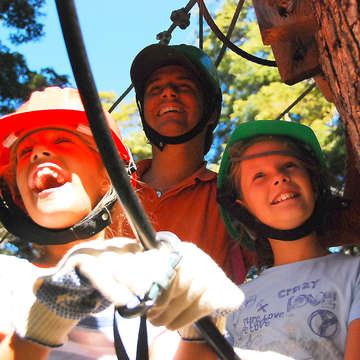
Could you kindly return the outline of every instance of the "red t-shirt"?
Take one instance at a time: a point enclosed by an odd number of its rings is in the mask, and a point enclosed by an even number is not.
[[[139,180],[151,164],[151,159],[140,161],[137,165],[137,177],[136,192],[140,199],[148,216],[154,227],[155,231],[170,231],[174,233],[183,241],[191,242],[195,244],[213,258],[236,283],[240,283],[245,279],[246,271],[241,248],[228,235],[219,212],[216,200],[216,173],[206,168],[206,163],[191,176],[178,185],[163,193],[158,192]],[[132,236],[132,231],[128,225],[124,228],[125,236]]]

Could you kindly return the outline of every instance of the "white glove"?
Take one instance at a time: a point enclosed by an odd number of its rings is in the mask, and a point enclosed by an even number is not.
[[[18,284],[13,290],[12,294],[13,302],[13,309],[12,320],[15,331],[20,337],[48,347],[57,347],[62,345],[66,341],[68,332],[83,318],[90,314],[103,310],[111,304],[86,280],[79,282],[79,278],[75,272],[74,269],[63,277],[58,271],[58,268],[51,268],[43,269],[28,263],[27,272],[22,274],[23,275]]]
[[[133,302],[135,295],[141,298],[145,296],[155,281],[160,289],[167,287],[175,271],[169,262],[173,256],[166,246],[159,250],[152,250],[144,252],[142,247],[136,241],[125,238],[117,238],[109,240],[96,240],[82,243],[74,247],[69,251],[55,268],[41,269],[29,264],[31,268],[31,281],[28,277],[25,284],[21,284],[21,289],[14,297],[20,302],[14,312],[14,325],[17,334],[21,337],[49,347],[61,346],[66,341],[68,332],[76,325],[78,321],[92,313],[98,312],[103,310],[112,303],[117,306],[123,306]]]
[[[176,330],[184,327],[207,315],[211,314],[215,323],[222,329],[224,324],[224,316],[241,305],[244,297],[240,289],[233,283],[210,257],[193,244],[181,241],[171,232],[158,232],[157,239],[165,244],[158,249],[143,251],[142,247],[133,240],[121,238],[108,240],[101,242],[97,241],[89,242],[86,249],[83,244],[77,249],[72,250],[64,270],[68,272],[67,267],[76,268],[78,272],[89,280],[98,291],[116,306],[122,306],[133,302],[134,297],[143,298],[154,290],[154,284],[159,285],[160,295],[155,304],[147,313],[148,318],[155,326],[165,326],[171,330]],[[196,337],[189,334],[181,334],[185,337]],[[179,263],[179,253],[182,258]]]
[[[236,285],[231,282],[211,258],[193,244],[182,242],[173,234],[168,232],[160,232],[156,236],[165,243],[171,243],[170,247],[165,245],[158,249],[143,251],[142,247],[132,239],[116,238],[109,240],[98,240],[82,243],[71,249],[64,257],[56,268],[46,269],[46,276],[41,276],[34,279],[34,295],[26,314],[19,314],[16,329],[20,336],[51,346],[60,346],[66,339],[66,335],[79,320],[91,313],[102,310],[111,303],[117,306],[123,306],[133,302],[134,297],[143,298],[157,289],[161,295],[155,306],[148,311],[148,318],[156,326],[164,325],[172,331],[181,328],[209,314],[216,318],[223,316],[241,305],[244,296]],[[178,265],[179,253],[183,256]],[[151,297],[156,299],[156,295]]]
[[[151,323],[158,326],[163,325],[172,330],[183,328],[180,332],[181,336],[187,338],[199,337],[197,333],[191,330],[192,326],[184,328],[185,326],[194,322],[207,315],[211,315],[213,321],[222,331],[224,324],[224,316],[237,308],[242,304],[244,297],[242,292],[225,274],[221,269],[208,255],[191,243],[179,241],[174,234],[165,232],[159,232],[158,237],[169,240],[176,251],[177,251],[183,256],[178,266],[176,275],[170,286],[160,297],[155,306],[148,311],[147,316]]]

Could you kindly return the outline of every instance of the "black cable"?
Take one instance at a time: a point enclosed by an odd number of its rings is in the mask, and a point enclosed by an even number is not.
[[[265,59],[254,56],[241,49],[232,42],[228,40],[221,30],[217,26],[213,20],[204,3],[203,0],[197,0],[198,6],[202,11],[205,18],[209,26],[214,33],[226,46],[237,54],[246,59],[253,62],[258,64],[268,66],[275,67],[277,66],[275,61]]]
[[[156,38],[159,40],[159,43],[167,45],[170,42],[171,38],[171,34],[173,30],[178,26],[173,22],[169,28],[167,30],[157,34]],[[109,110],[110,114],[118,105],[126,96],[131,90],[133,87],[132,83],[123,93],[112,105]],[[196,3],[196,0],[190,0],[185,7],[184,10],[185,13],[189,13],[190,11]]]
[[[127,95],[132,89],[133,87],[132,83],[124,92],[112,105],[108,111],[110,114],[117,106]]]
[[[314,82],[310,87],[305,90],[294,102],[290,105],[280,114],[278,116],[275,120],[279,120],[287,113],[300,101],[317,85]]]
[[[94,138],[113,185],[118,194],[130,223],[131,223],[139,237],[145,249],[157,247],[157,243],[154,230],[145,213],[131,185],[126,171],[122,161],[117,151],[105,118],[88,60],[73,0],[55,0],[65,42],[76,83],[79,90]],[[194,323],[204,337],[211,340],[209,343],[220,357],[225,360],[239,360],[231,346],[223,337],[208,317],[206,317]]]
[[[155,232],[131,186],[127,172],[115,146],[110,130],[107,124],[89,64],[77,16],[73,0],[56,0],[56,5],[67,50],[74,76],[85,110],[93,136],[113,185],[119,197],[129,222],[133,229],[135,234],[146,249],[157,247],[158,243],[155,239]]]
[[[203,14],[200,8],[199,9],[199,47],[202,51],[203,49]]]
[[[226,36],[227,39],[230,40],[232,34],[234,29],[241,10],[243,6],[245,0],[239,0],[238,4],[235,11]],[[215,62],[216,69],[218,67],[222,59],[225,54],[227,47],[226,43],[223,43],[223,45],[221,49]]]

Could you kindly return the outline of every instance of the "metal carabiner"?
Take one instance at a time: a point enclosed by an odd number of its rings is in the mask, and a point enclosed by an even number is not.
[[[176,269],[181,260],[182,256],[179,252],[173,250],[170,242],[166,240],[160,240],[160,242],[166,244],[165,246],[169,246],[172,250],[169,258],[168,267],[165,272],[162,278],[155,281],[151,286],[148,292],[144,296],[143,298],[139,298],[138,296],[134,296],[133,301],[126,306],[120,307],[116,309],[121,316],[125,318],[131,318],[143,315],[152,307],[154,306],[161,295],[170,285],[176,274]]]

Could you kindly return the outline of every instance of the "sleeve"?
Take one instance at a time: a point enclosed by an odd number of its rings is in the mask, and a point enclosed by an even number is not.
[[[360,318],[360,258],[357,258],[353,260],[356,261],[356,266],[354,269],[354,274],[356,274],[353,284],[353,287],[351,297],[351,302],[349,312],[348,323],[347,325],[349,326],[351,322],[355,320]]]
[[[28,267],[32,265],[28,261],[17,258],[15,256],[5,255],[1,254],[0,257],[0,287],[1,291],[0,304],[1,304],[0,309],[0,334],[7,334],[13,331],[12,320],[13,322],[13,287],[16,282],[16,277],[21,277],[24,271],[28,271]]]

